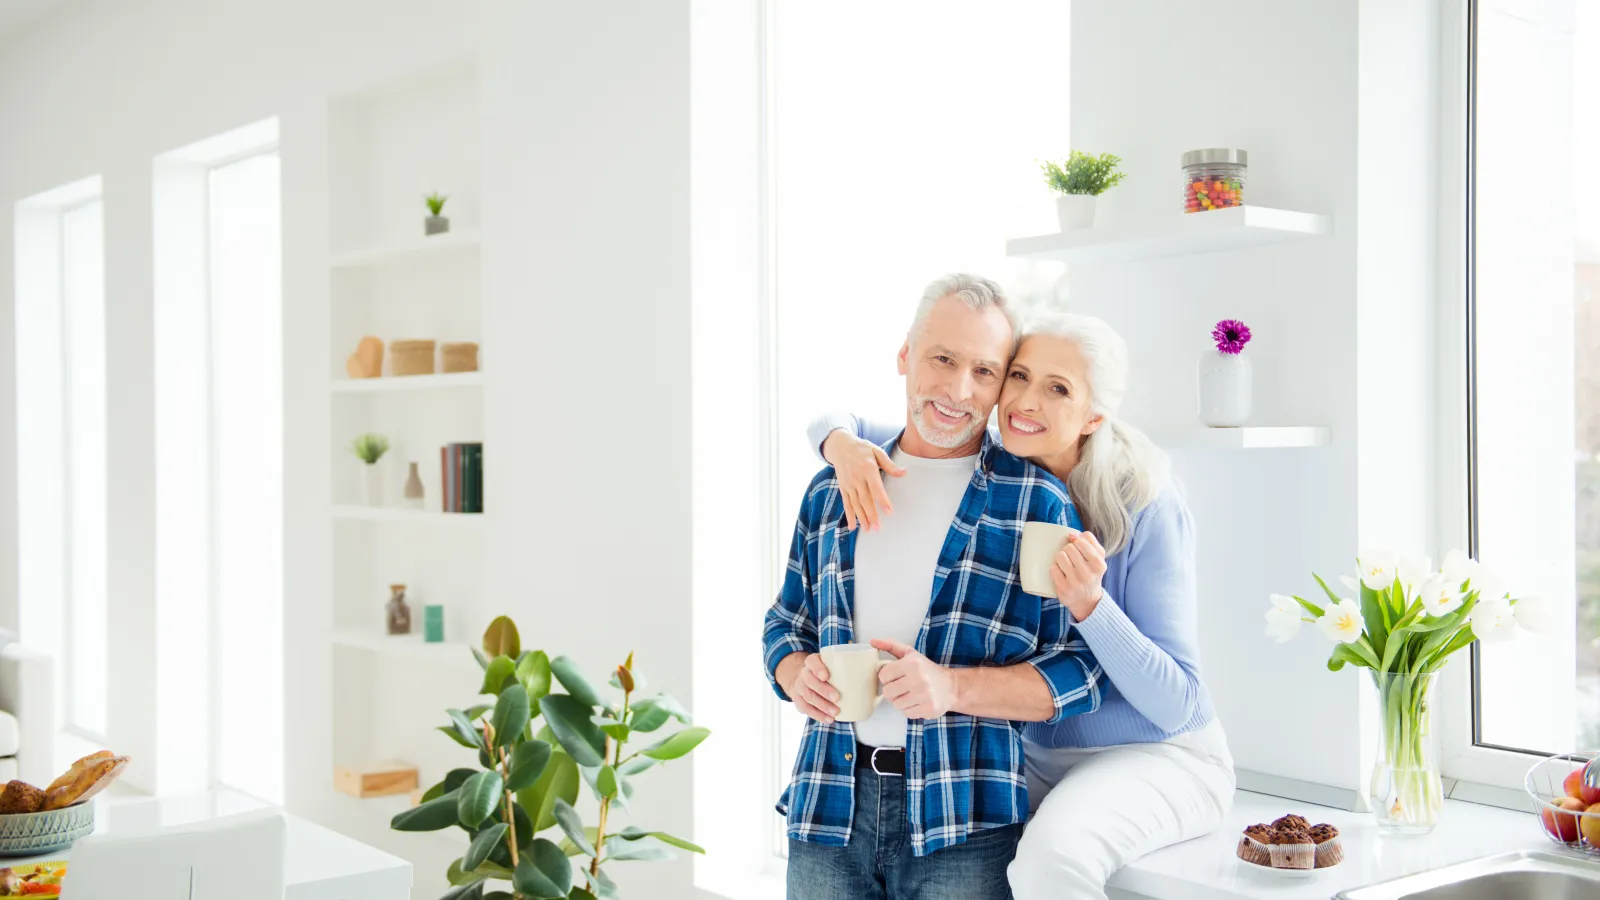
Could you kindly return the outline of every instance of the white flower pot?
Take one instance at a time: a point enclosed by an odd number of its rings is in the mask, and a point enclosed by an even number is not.
[[[1246,424],[1252,410],[1252,371],[1250,361],[1241,354],[1225,354],[1215,350],[1204,352],[1199,361],[1198,374],[1199,414],[1202,424],[1212,427],[1237,427]]]
[[[370,506],[379,507],[384,505],[384,476],[381,463],[369,464],[359,461],[360,473],[359,479],[360,500],[362,504]]]
[[[1062,231],[1080,230],[1095,227],[1097,218],[1097,197],[1093,195],[1068,194],[1057,196],[1056,203],[1059,224]]]

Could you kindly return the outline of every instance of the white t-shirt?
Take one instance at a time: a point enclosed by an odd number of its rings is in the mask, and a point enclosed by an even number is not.
[[[907,471],[900,477],[883,477],[894,512],[880,518],[880,531],[862,531],[856,540],[853,625],[856,642],[864,644],[881,637],[913,646],[929,610],[936,565],[941,551],[977,465],[978,455],[944,459],[929,459],[908,455],[897,448],[893,460]],[[870,718],[856,723],[856,737],[869,746],[905,747],[907,718],[888,701],[879,704]]]

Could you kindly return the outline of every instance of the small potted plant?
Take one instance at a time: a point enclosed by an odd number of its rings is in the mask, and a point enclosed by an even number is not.
[[[1251,338],[1251,330],[1244,322],[1234,319],[1226,319],[1217,323],[1211,334],[1216,349],[1204,351],[1199,362],[1199,411],[1202,424],[1211,427],[1238,427],[1244,425],[1252,411],[1252,368],[1249,360],[1242,356],[1242,351]]]
[[[1109,153],[1095,156],[1074,149],[1064,163],[1046,161],[1041,164],[1046,183],[1059,194],[1056,203],[1060,227],[1064,231],[1093,227],[1096,223],[1097,197],[1118,184],[1127,176],[1118,169],[1122,159]]]
[[[352,451],[361,463],[361,478],[359,482],[362,495],[361,502],[370,506],[383,506],[383,485],[382,472],[378,465],[379,461],[389,449],[389,441],[384,435],[368,433],[355,438],[350,445]]]
[[[429,236],[449,232],[449,218],[442,216],[442,209],[449,196],[436,193],[425,196],[425,201],[431,214],[425,220],[425,235]]]

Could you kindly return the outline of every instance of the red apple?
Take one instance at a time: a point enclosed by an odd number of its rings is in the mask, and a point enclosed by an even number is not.
[[[1551,836],[1564,843],[1572,843],[1578,840],[1580,832],[1579,817],[1558,812],[1547,807],[1541,813],[1541,819],[1546,830]],[[1585,811],[1586,807],[1581,801],[1571,797],[1562,797],[1553,801],[1554,805],[1564,810],[1575,812]]]
[[[1572,770],[1563,782],[1563,789],[1568,796],[1582,801],[1586,807],[1600,802],[1600,788],[1593,788],[1585,786],[1582,782],[1583,767]]]
[[[1584,839],[1588,841],[1591,847],[1600,848],[1600,802],[1589,806],[1585,811],[1587,815],[1580,820],[1580,831]]]

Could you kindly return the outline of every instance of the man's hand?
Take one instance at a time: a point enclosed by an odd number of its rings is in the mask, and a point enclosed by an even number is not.
[[[797,709],[810,718],[825,724],[831,724],[838,711],[836,703],[840,695],[829,683],[829,672],[819,654],[796,652],[785,656],[779,663],[775,674],[778,681]]]
[[[909,718],[934,719],[949,713],[956,703],[956,676],[954,670],[938,665],[909,646],[895,641],[876,639],[870,643],[874,648],[892,654],[896,659],[882,668],[879,673],[884,698]]]

